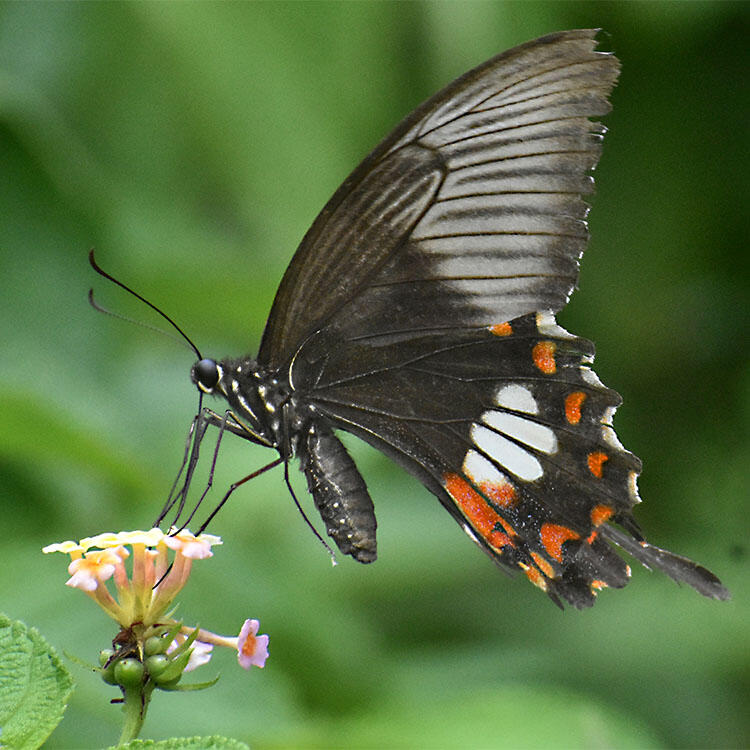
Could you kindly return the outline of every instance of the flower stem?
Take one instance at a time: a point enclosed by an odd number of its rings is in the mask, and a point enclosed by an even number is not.
[[[144,722],[150,697],[150,691],[144,691],[142,685],[137,688],[131,688],[123,689],[124,700],[123,705],[124,717],[125,717],[123,729],[118,743],[118,747],[138,737]]]

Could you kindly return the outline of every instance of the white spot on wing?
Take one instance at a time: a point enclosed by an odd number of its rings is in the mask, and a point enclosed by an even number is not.
[[[479,542],[475,532],[467,523],[461,523],[461,527],[464,531],[475,543],[479,544]]]
[[[434,259],[438,262],[436,276],[449,278],[471,275],[493,277],[498,275],[498,261],[497,254],[493,255],[489,254],[465,253],[461,246],[461,253],[457,252],[453,255],[433,255]],[[547,276],[553,274],[555,270],[549,258],[521,255],[517,257],[510,256],[502,258],[503,276]]]
[[[637,482],[637,474],[635,471],[631,471],[628,476],[628,485],[629,495],[631,499],[635,503],[640,503],[641,501],[638,491]]]
[[[603,388],[605,387],[602,382],[596,374],[590,367],[582,366],[579,368],[582,379],[589,385],[596,387]]]
[[[617,406],[611,406],[606,408],[602,417],[600,421],[604,425],[612,426],[614,415],[617,409]]]
[[[495,411],[488,411],[482,414],[482,421],[508,436],[531,447],[551,455],[557,451],[557,439],[552,429],[548,427],[516,415]]]
[[[517,384],[513,384],[504,386],[497,391],[495,398],[495,403],[500,406],[516,411],[532,414],[538,414],[538,405],[531,393],[527,388]]]
[[[576,337],[557,324],[554,314],[549,310],[536,313],[536,323],[538,331],[545,336],[571,339]]]
[[[468,235],[461,237],[460,253],[463,258],[474,254],[497,258],[503,255],[503,260],[515,258],[519,256],[530,257],[536,252],[544,254],[550,253],[559,243],[559,237],[540,235]],[[419,241],[419,245],[421,250],[431,255],[452,257],[458,253],[455,237],[433,237]],[[452,179],[450,174],[447,179]]]
[[[501,472],[486,458],[474,450],[469,450],[466,455],[463,464],[463,472],[477,485],[484,483],[489,483],[496,486],[502,486],[508,484],[507,477]]]
[[[612,427],[608,425],[602,425],[602,435],[604,442],[608,444],[611,447],[618,450],[624,450],[624,446],[623,446]]]
[[[492,456],[495,460],[511,473],[525,481],[533,481],[543,476],[543,469],[537,458],[521,447],[502,436],[483,426],[476,423],[472,425],[470,436],[473,442],[487,454]]]

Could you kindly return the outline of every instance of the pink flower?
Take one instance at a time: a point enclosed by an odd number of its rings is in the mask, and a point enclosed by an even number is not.
[[[238,656],[238,662],[244,669],[249,670],[252,665],[263,668],[268,657],[268,650],[269,636],[264,634],[262,635],[256,635],[259,628],[259,620],[247,619],[244,623],[239,634],[237,642]]]
[[[208,663],[211,659],[213,648],[212,644],[203,642],[199,640],[194,640],[191,646],[190,658],[183,672],[190,672]],[[169,654],[181,645],[188,637],[180,632],[166,651]]]
[[[166,653],[170,653],[197,630],[176,622],[169,611],[174,605],[175,597],[187,582],[194,561],[212,557],[212,546],[223,544],[219,537],[207,534],[195,536],[187,529],[172,530],[170,535],[155,528],[148,531],[107,532],[75,542],[69,541],[48,545],[42,550],[46,553],[63,552],[72,558],[68,568],[71,577],[66,584],[83,590],[128,632],[137,631],[137,638],[144,640],[154,634],[159,635],[174,625],[181,629]],[[190,648],[190,657],[184,671],[189,671],[209,662],[214,644],[237,650],[239,664],[248,671],[251,666],[264,667],[268,656],[269,635],[258,635],[259,620],[246,619],[237,637],[222,636],[199,628]]]
[[[114,575],[116,566],[122,564],[121,558],[115,551],[108,549],[89,552],[83,557],[72,560],[68,567],[71,578],[67,581],[66,585],[88,592],[92,592],[96,590],[100,583],[106,581]]]
[[[259,620],[247,619],[242,626],[239,636],[232,637],[224,636],[202,629],[198,629],[195,645],[199,643],[203,646],[211,644],[234,649],[238,652],[238,662],[246,671],[252,666],[264,667],[268,654],[269,635],[257,635]],[[183,626],[179,638],[190,635],[195,632],[194,628]]]
[[[208,534],[202,534],[196,538],[187,528],[180,531],[172,531],[169,535],[164,537],[164,543],[171,549],[178,552],[186,558],[193,559],[205,559],[212,556],[211,546],[222,543],[220,538],[216,536]]]
[[[70,541],[49,545],[42,550],[46,553],[62,552],[71,556],[72,560],[68,569],[71,577],[66,584],[84,591],[125,629],[135,624],[145,628],[168,619],[166,614],[176,596],[186,583],[194,560],[212,557],[211,546],[222,543],[219,537],[203,534],[197,537],[185,529],[171,537],[155,527],[148,531],[107,532],[75,542]],[[129,575],[124,562],[131,557]],[[171,563],[168,554],[170,550],[174,553]],[[114,579],[108,588],[106,582]]]

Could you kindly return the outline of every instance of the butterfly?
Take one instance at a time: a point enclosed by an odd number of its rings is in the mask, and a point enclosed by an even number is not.
[[[335,431],[346,430],[377,448],[419,480],[437,498],[469,536],[499,565],[521,571],[559,606],[590,607],[600,589],[625,586],[631,571],[612,546],[715,599],[730,596],[715,575],[689,560],[646,543],[633,516],[641,461],[622,447],[611,425],[621,396],[603,385],[592,368],[594,344],[559,327],[554,316],[566,303],[577,282],[580,258],[588,240],[584,195],[591,193],[605,128],[590,118],[605,116],[620,67],[615,55],[596,51],[596,29],[554,33],[506,51],[460,77],[408,115],[347,178],[314,221],[285,272],[268,318],[257,358],[199,359],[190,372],[200,392],[225,398],[233,432],[276,451],[285,465],[297,457],[325,529],[342,552],[365,564],[376,559],[376,516],[365,482]]]

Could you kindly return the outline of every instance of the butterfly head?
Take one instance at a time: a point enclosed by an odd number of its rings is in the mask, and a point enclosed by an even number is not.
[[[213,359],[203,358],[194,364],[191,370],[191,379],[196,386],[203,392],[209,394],[213,394],[221,379],[222,373],[221,369],[217,362]]]
[[[215,360],[201,357],[191,368],[191,379],[201,393],[226,399],[235,419],[241,421],[249,434],[255,437],[259,443],[272,447],[280,446],[285,433],[282,427],[282,413],[284,406],[289,400],[289,389],[274,376],[268,374],[259,368],[256,361],[248,357],[243,358]]]

